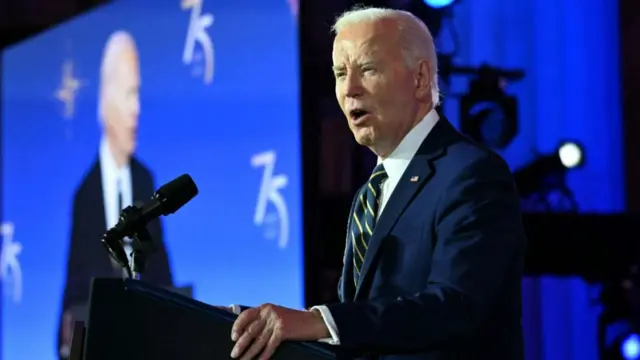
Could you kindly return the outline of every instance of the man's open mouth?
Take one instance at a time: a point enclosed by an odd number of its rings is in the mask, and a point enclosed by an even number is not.
[[[350,117],[352,121],[357,121],[368,114],[368,113],[366,110],[362,109],[354,109],[349,112]]]

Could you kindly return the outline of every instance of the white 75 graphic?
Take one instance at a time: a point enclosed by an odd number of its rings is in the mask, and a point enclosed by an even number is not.
[[[278,246],[283,249],[287,247],[289,234],[289,226],[288,211],[285,199],[280,191],[287,185],[288,179],[286,175],[282,174],[273,175],[276,161],[276,155],[275,151],[266,151],[255,155],[251,159],[251,164],[254,168],[263,167],[263,175],[254,216],[254,224],[260,226],[264,224],[265,217],[267,210],[267,206],[269,202],[273,205],[280,223],[278,241]]]

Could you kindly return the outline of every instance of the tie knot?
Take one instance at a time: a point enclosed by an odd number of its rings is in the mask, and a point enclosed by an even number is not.
[[[376,188],[378,188],[381,184],[387,177],[387,174],[383,164],[381,163],[376,166],[369,179],[369,183],[375,187]]]

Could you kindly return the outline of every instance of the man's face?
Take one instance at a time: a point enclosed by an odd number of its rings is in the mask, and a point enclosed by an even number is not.
[[[339,104],[358,143],[369,147],[380,156],[388,156],[413,124],[417,105],[416,82],[416,74],[407,67],[402,52],[397,24],[388,20],[351,25],[341,30],[335,38],[333,52],[334,73],[336,81],[336,94]]]
[[[114,59],[117,63],[109,65],[114,67],[109,78],[104,80],[106,89],[104,94],[103,117],[105,131],[111,145],[120,153],[129,156],[135,151],[138,120],[140,111],[139,94],[140,78],[138,56],[135,49],[126,49]]]

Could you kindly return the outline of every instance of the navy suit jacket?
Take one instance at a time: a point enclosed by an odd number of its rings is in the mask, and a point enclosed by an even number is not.
[[[358,287],[353,282],[352,245],[347,240],[345,264],[339,286],[340,303],[327,305],[336,323],[342,348],[357,357],[396,360],[422,359],[426,360],[465,359],[519,360],[524,358],[521,319],[521,281],[526,241],[521,218],[520,202],[509,167],[498,155],[478,145],[456,131],[448,121],[441,118],[423,142],[392,194],[378,220],[367,250]]]

